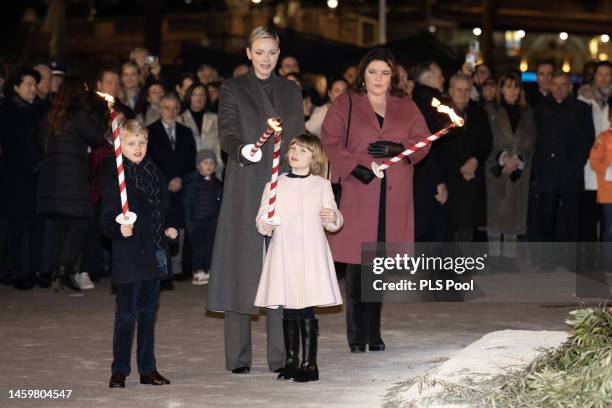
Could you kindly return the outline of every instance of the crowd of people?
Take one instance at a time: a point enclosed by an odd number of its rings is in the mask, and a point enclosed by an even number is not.
[[[346,264],[347,336],[351,352],[380,351],[386,348],[380,333],[380,303],[360,301],[361,242],[393,242],[488,241],[491,256],[512,261],[516,241],[612,241],[612,65],[606,61],[586,64],[580,85],[548,61],[536,65],[537,83],[527,87],[517,72],[496,72],[486,64],[461,66],[447,81],[436,61],[425,61],[413,67],[401,67],[384,47],[371,50],[360,62],[327,79],[327,94],[319,95],[300,69],[298,56],[280,56],[278,36],[263,28],[253,31],[246,51],[252,66],[238,65],[225,80],[210,61],[195,72],[184,72],[171,79],[155,57],[143,48],[136,48],[119,68],[103,68],[92,83],[51,65],[19,66],[6,78],[1,98],[0,187],[4,193],[1,210],[0,249],[7,268],[3,280],[18,289],[30,289],[36,285],[76,291],[94,289],[95,281],[122,267],[119,248],[110,258],[110,240],[143,235],[142,230],[116,226],[110,210],[120,210],[119,201],[108,204],[108,183],[103,180],[114,155],[108,105],[93,90],[112,95],[119,122],[129,127],[132,144],[122,145],[129,185],[136,191],[135,213],[151,204],[150,223],[169,229],[148,231],[157,246],[151,257],[163,279],[191,279],[195,285],[209,284],[208,309],[225,312],[226,368],[239,374],[250,370],[250,317],[258,306],[268,307],[268,366],[285,378],[316,379],[316,341],[307,345],[306,371],[296,375],[296,331],[309,338],[318,330],[312,307],[342,303],[336,286],[330,285],[328,298],[305,301],[279,301],[270,282],[260,280],[262,236],[273,235],[270,252],[284,241],[287,247],[297,244],[277,225],[261,222],[255,215],[266,210],[260,197],[270,176],[272,145],[263,145],[263,162],[255,165],[241,152],[246,140],[253,144],[264,130],[266,117],[282,117],[285,154],[290,140],[297,136],[284,166],[293,169],[280,185],[303,195],[304,182],[294,180],[312,175],[335,184],[339,207],[328,199],[320,215],[329,237],[333,261],[319,263],[327,274],[336,262]],[[449,125],[449,117],[431,106],[433,97],[452,107],[465,122],[428,147],[401,161],[381,179],[375,177],[369,162],[394,156],[426,136]],[[261,276],[278,275],[273,257]],[[308,166],[297,166],[306,150],[312,153]],[[133,246],[124,251],[149,253],[151,248]],[[115,371],[127,372],[124,354]],[[165,238],[171,238],[169,260],[165,256]],[[121,299],[135,295],[131,292],[120,286]],[[116,318],[115,335],[125,329]],[[327,184],[317,185],[329,199]],[[316,253],[325,258],[325,246]]]

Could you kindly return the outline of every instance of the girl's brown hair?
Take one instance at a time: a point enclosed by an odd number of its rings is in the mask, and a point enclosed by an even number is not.
[[[366,92],[365,77],[365,73],[368,66],[372,61],[381,61],[386,63],[390,67],[391,71],[390,94],[396,96],[403,96],[406,94],[399,84],[399,74],[396,61],[392,53],[387,49],[383,47],[376,47],[369,51],[361,60],[359,64],[359,75],[356,83],[356,87],[355,91],[360,94]]]
[[[77,76],[66,76],[62,82],[56,95],[54,96],[52,104],[46,119],[46,127],[49,136],[60,136],[64,130],[65,127],[78,109],[88,109],[90,105],[85,88],[84,84]]]
[[[318,137],[312,135],[302,134],[292,139],[289,144],[288,152],[285,157],[288,160],[289,149],[296,144],[309,150],[313,154],[310,170],[311,174],[323,177],[326,177],[328,159],[321,141]]]

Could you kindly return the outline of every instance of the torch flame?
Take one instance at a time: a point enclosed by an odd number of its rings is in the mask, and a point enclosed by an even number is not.
[[[103,97],[109,104],[113,104],[114,103],[114,99],[111,95],[104,93],[97,91],[99,92],[95,92],[100,96]]]
[[[464,125],[464,120],[458,115],[454,112],[454,110],[447,106],[441,104],[441,102],[435,98],[433,98],[431,104],[434,107],[439,111],[437,112],[445,113],[449,116],[451,120],[456,126],[460,127]]]
[[[276,117],[268,119],[267,123],[269,127],[270,127],[276,132],[281,132],[282,130],[282,122],[280,118]]]

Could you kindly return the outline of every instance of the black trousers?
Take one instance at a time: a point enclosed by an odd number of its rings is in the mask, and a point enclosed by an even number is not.
[[[544,242],[556,242],[560,241],[575,242],[579,241],[578,223],[580,206],[580,193],[540,193],[540,201],[542,232],[541,237]],[[561,219],[564,230],[564,234],[557,230],[557,215],[561,213]]]
[[[6,227],[7,253],[8,269],[10,270],[12,280],[22,279],[33,277],[36,271],[42,269],[42,273],[47,272],[41,266],[42,250],[44,243],[43,239],[45,227],[44,218],[31,214],[24,214],[26,213],[8,217]]]
[[[192,231],[189,231],[192,245],[192,270],[203,270],[208,271],[210,267],[215,235],[217,226],[217,221],[211,222],[202,222],[195,225]]]
[[[84,239],[86,236],[90,221],[89,219],[67,218],[47,218],[45,228],[45,236],[43,266],[43,273],[49,273],[51,268],[61,265],[70,269],[74,268],[84,245]]]
[[[131,369],[131,352],[135,326],[138,321],[137,340],[137,366],[140,374],[148,374],[157,369],[154,351],[154,341],[155,319],[156,312],[159,301],[159,293],[160,279],[117,285],[116,306],[113,341],[113,362],[111,367],[112,373],[122,373],[129,376]]]
[[[381,341],[380,326],[382,302],[361,302],[361,265],[357,264],[347,264],[345,280],[346,302],[346,313],[347,335],[348,344],[373,344]]]

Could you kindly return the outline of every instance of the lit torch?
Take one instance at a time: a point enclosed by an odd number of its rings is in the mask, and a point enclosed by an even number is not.
[[[134,223],[137,217],[135,213],[129,211],[129,209],[125,179],[120,143],[118,117],[117,112],[113,109],[114,99],[111,95],[99,92],[96,93],[107,101],[110,112],[112,132],[112,136],[115,153],[117,171],[122,211],[123,212],[116,217],[116,222],[123,225],[130,225]]]
[[[464,126],[464,120],[449,107],[441,104],[436,98],[433,98],[431,104],[434,107],[441,113],[446,113],[451,118],[451,124],[435,133],[422,140],[395,156],[386,160],[381,165],[374,162],[371,163],[371,167],[375,175],[379,178],[384,178],[384,171],[394,164],[411,155],[418,150],[424,148],[448,133],[452,128]]]

